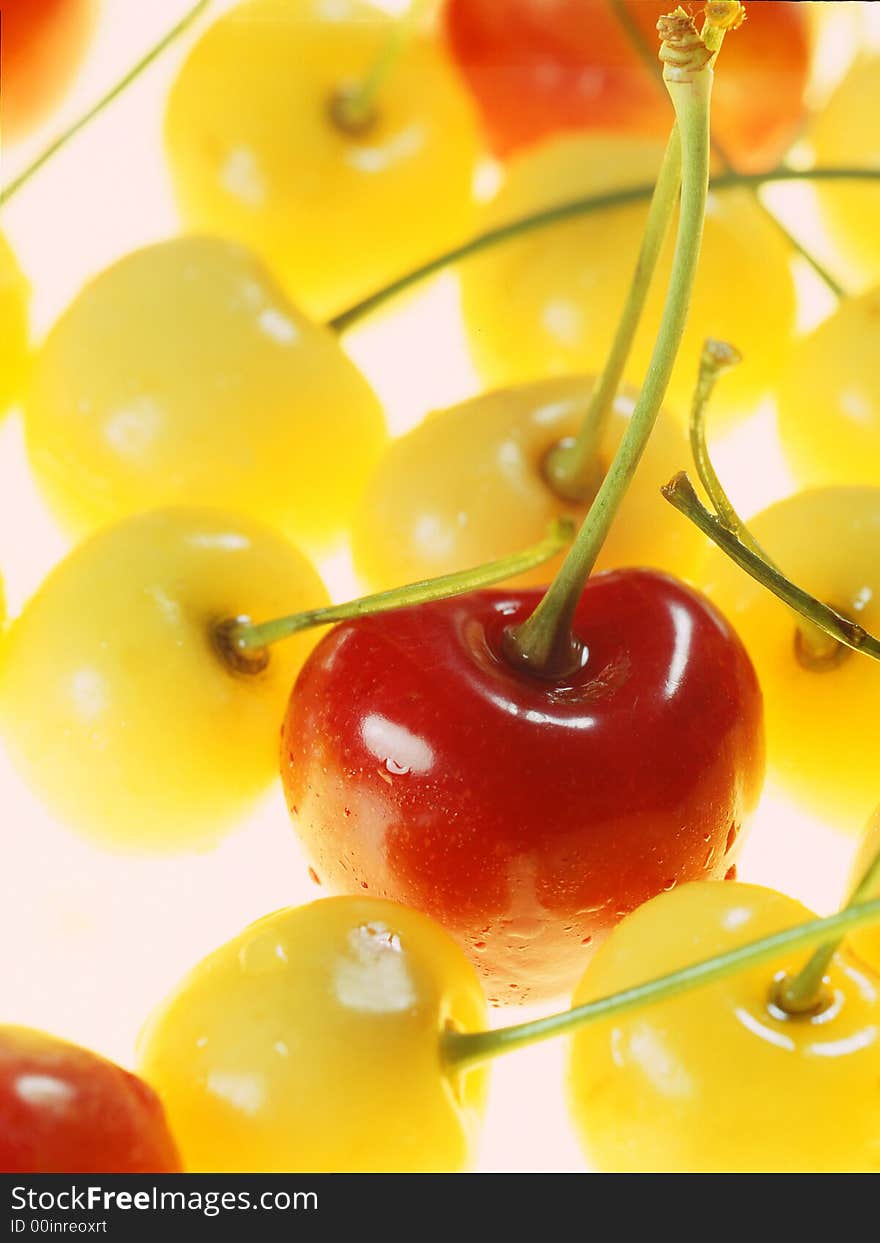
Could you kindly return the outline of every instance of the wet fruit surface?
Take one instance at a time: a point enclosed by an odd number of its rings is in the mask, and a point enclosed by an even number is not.
[[[330,899],[269,915],[197,965],[151,1022],[142,1038],[141,1068],[160,1091],[189,1169],[195,1171],[422,1171],[457,1172],[472,1165],[478,1124],[485,1105],[486,1071],[454,1072],[440,1063],[440,1036],[449,1024],[461,1031],[479,1030],[486,1022],[485,1000],[474,972],[447,934],[422,915],[387,902],[364,897]]]
[[[557,686],[514,669],[500,653],[504,630],[535,608],[537,592],[489,592],[340,625],[323,640],[302,672],[290,701],[282,739],[282,775],[291,812],[318,876],[333,889],[392,897],[436,917],[457,937],[486,979],[490,998],[507,1002],[557,995],[572,985],[591,949],[623,915],[650,896],[683,880],[724,876],[735,859],[738,835],[756,801],[763,774],[761,700],[754,673],[736,637],[704,600],[676,581],[645,570],[599,574],[585,590],[574,628],[590,653],[581,672]]]

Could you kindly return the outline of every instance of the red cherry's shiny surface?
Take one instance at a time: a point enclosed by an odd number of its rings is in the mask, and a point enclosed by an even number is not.
[[[707,601],[671,577],[644,570],[623,570],[591,578],[579,605],[574,629],[588,651],[582,670],[562,683],[543,681],[515,668],[502,656],[503,632],[534,610],[540,591],[488,592],[344,623],[325,636],[299,675],[282,732],[282,774],[289,805],[318,877],[332,889],[391,898],[435,916],[457,938],[486,978],[492,1001],[509,1002],[553,996],[569,988],[584,968],[587,954],[623,916],[650,897],[685,880],[725,877],[733,865],[741,829],[758,796],[764,764],[761,696],[752,667],[739,639]]]
[[[661,137],[669,133],[670,119],[657,73],[653,76],[610,0],[446,0],[446,27],[451,47],[480,106],[496,152],[501,155],[566,129],[608,130]],[[719,143],[741,169],[760,169],[775,161],[794,137],[801,117],[809,62],[806,5],[779,2],[747,4],[747,23],[724,43],[723,72],[718,74],[713,94],[713,129]],[[671,7],[662,0],[625,0],[621,8],[652,53],[656,47],[656,20]]]
[[[0,1031],[0,1172],[11,1173],[171,1173],[181,1170],[178,1153],[167,1126],[159,1099],[144,1081],[94,1053],[41,1032],[19,1027],[1,1026]]]

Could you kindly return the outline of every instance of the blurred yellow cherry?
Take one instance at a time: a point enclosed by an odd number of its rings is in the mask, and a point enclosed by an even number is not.
[[[819,1012],[790,1017],[771,1003],[774,976],[795,973],[804,963],[804,951],[786,953],[776,964],[753,966],[689,992],[582,1028],[571,1039],[569,1090],[572,1119],[588,1159],[604,1172],[874,1172],[880,1163],[880,1115],[875,1105],[880,1070],[880,980],[844,951],[836,953],[827,976],[831,1004]],[[806,921],[812,916],[799,902],[772,890],[740,883],[696,882],[656,897],[622,920],[593,958],[573,998],[576,1005],[618,992]]]
[[[326,603],[327,593],[309,562],[283,538],[249,518],[220,511],[179,508],[136,515],[94,535],[59,565],[16,619],[3,643],[0,665],[0,729],[17,768],[54,813],[82,833],[119,848],[166,849],[207,845],[246,812],[277,776],[277,738],[289,691],[315,639],[307,632],[273,648],[265,669],[252,673],[236,672],[221,658],[213,638],[217,623],[243,614],[261,619]]]
[[[142,1038],[141,1070],[161,1097],[188,1171],[259,1172],[456,1172],[471,1166],[487,1087],[486,1070],[459,1071],[441,1062],[441,1037],[446,1030],[474,1031],[486,1025],[486,1003],[474,969],[448,935],[428,917],[389,901],[343,896],[277,912],[254,924],[195,967],[153,1019]]]
[[[880,853],[880,807],[878,807],[869,820],[858,848],[850,874],[850,890],[855,890],[865,875],[866,871]],[[880,973],[880,924],[872,923],[849,932],[847,939],[849,946],[876,971]],[[862,899],[880,897],[880,875],[871,884]]]
[[[806,483],[880,484],[880,370],[876,364],[880,349],[880,285],[860,295],[844,299],[828,318],[796,344],[785,366],[778,389],[779,428],[784,450],[798,478]]]
[[[880,112],[880,55],[875,51],[863,55],[849,71],[825,106],[814,118],[805,135],[819,166],[834,167],[880,168],[880,140],[876,120]],[[880,281],[880,236],[876,225],[880,213],[880,182],[839,181],[817,182],[815,187],[825,227],[844,265],[847,279],[857,290]]]
[[[311,547],[327,546],[345,529],[349,513],[385,441],[384,421],[377,398],[331,334],[292,306],[259,260],[239,245],[215,239],[189,237],[158,244],[130,254],[90,282],[56,323],[37,358],[26,411],[27,442],[32,463],[53,505],[73,526],[86,528],[141,509],[180,503],[229,507],[264,519]]]
[[[423,423],[391,445],[370,481],[353,526],[355,565],[364,579],[376,589],[467,568],[524,548],[540,539],[552,519],[566,512],[580,522],[629,421],[635,395],[628,391],[619,394],[606,430],[594,486],[582,505],[570,505],[551,487],[544,469],[548,453],[561,441],[574,436],[581,425],[594,385],[593,378],[573,375],[493,391],[446,410],[434,412]],[[627,565],[660,567],[686,578],[691,574],[702,546],[701,537],[663,502],[659,488],[688,459],[688,443],[679,423],[662,413],[600,557],[598,569]],[[549,583],[563,554],[515,580],[519,584]]]
[[[740,634],[754,663],[765,698],[768,773],[815,814],[840,827],[857,830],[877,798],[876,723],[880,706],[880,663],[840,646],[833,659],[813,668],[800,640],[798,620],[788,607],[713,547],[697,579],[700,585]],[[880,488],[831,487],[801,492],[768,508],[748,523],[750,532],[789,579],[875,634],[880,628]]]
[[[496,385],[561,373],[598,370],[604,361],[635,265],[647,212],[647,202],[595,212],[544,228],[496,246],[462,265],[463,301],[474,359],[489,384]],[[751,406],[773,381],[794,329],[795,297],[786,243],[744,190],[727,190],[710,195],[699,271],[687,329],[668,393],[669,406],[686,418],[703,340],[709,336],[733,342],[743,354],[746,362],[726,384],[716,405],[728,413]],[[649,142],[607,137],[563,137],[511,160],[505,185],[486,209],[481,227],[490,228],[567,201],[655,180],[663,150]],[[642,384],[653,345],[672,259],[673,227],[661,258],[625,375],[632,385]]]
[[[250,0],[221,17],[193,48],[170,94],[164,132],[178,201],[188,226],[245,241],[265,257],[297,301],[318,318],[327,318],[470,234],[474,225],[473,181],[482,147],[475,110],[439,38],[415,31],[379,88],[370,114],[358,123],[344,124],[334,106],[344,92],[363,82],[394,37],[396,19],[359,0]]]
[[[16,258],[5,237],[0,233],[0,416],[16,401],[20,398],[28,363],[28,311],[29,287],[19,268]]]

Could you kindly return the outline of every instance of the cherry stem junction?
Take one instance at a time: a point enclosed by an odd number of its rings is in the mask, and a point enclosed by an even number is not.
[[[411,0],[408,10],[395,20],[377,55],[360,82],[343,86],[335,92],[330,101],[330,114],[333,121],[343,132],[355,136],[368,130],[376,121],[378,96],[413,36],[431,0]]]
[[[572,441],[559,444],[548,456],[545,466],[547,478],[557,495],[569,501],[581,501],[594,495],[597,483],[596,466],[608,420],[641,319],[647,297],[668,230],[681,181],[681,145],[676,124],[669,139],[652,198],[645,230],[634,274],[612,344],[577,437]]]
[[[454,597],[484,588],[534,569],[559,554],[574,538],[574,523],[563,516],[551,525],[544,539],[530,548],[471,569],[456,572],[373,594],[347,602],[302,612],[257,624],[246,618],[226,619],[215,628],[215,640],[225,658],[241,672],[259,672],[268,662],[267,646],[305,630],[342,621]]]
[[[758,555],[702,504],[686,472],[681,471],[661,489],[662,495],[705,534],[733,561],[795,611],[801,617],[847,648],[880,660],[880,641],[856,623],[820,601],[789,580],[762,556]]]
[[[849,906],[843,911],[829,917],[811,920],[636,986],[551,1016],[494,1030],[472,1033],[448,1031],[441,1037],[444,1061],[456,1070],[487,1062],[498,1056],[575,1030],[590,1023],[609,1018],[667,1000],[722,979],[735,972],[772,961],[784,953],[839,938],[855,928],[880,920],[880,897]]]
[[[792,1016],[813,1014],[824,1008],[827,1000],[826,995],[825,977],[842,938],[838,936],[819,946],[799,973],[793,976],[784,976],[774,988],[773,1000],[779,1007]],[[868,900],[880,881],[880,851],[879,849],[851,894],[844,910],[849,910]]]
[[[684,332],[698,265],[709,180],[709,109],[713,76],[710,51],[702,41],[692,18],[681,9],[661,20],[663,40],[660,53],[665,65],[664,76],[676,113],[682,152],[682,195],[675,255],[662,318],[647,374],[622,440],[578,534],[555,579],[531,616],[508,634],[507,655],[539,676],[556,678],[568,674],[580,666],[582,654],[572,632],[572,622],[582,592],[643,453],[658,416]]]
[[[699,478],[722,525],[746,547],[776,572],[781,573],[778,566],[755,539],[731,502],[716,472],[709,453],[706,438],[706,417],[710,399],[720,376],[741,362],[743,357],[731,344],[709,338],[704,343],[692,405],[689,429],[691,449]],[[813,623],[798,620],[796,647],[799,660],[812,671],[821,671],[836,667],[842,652],[839,644]]]
[[[90,108],[52,141],[23,171],[0,189],[0,207],[5,204],[59,151],[119,96],[192,25],[207,8],[211,0],[200,0]]]
[[[790,231],[760,197],[757,186],[748,186],[756,206],[784,238],[790,247],[808,263],[823,282],[840,301],[847,296],[845,290],[831,273],[820,262]],[[611,0],[611,7],[619,23],[645,64],[649,66],[653,77],[657,76],[652,50],[645,39],[642,32],[621,0]],[[722,30],[736,30],[746,19],[745,5],[722,2],[706,4],[706,21],[703,35],[711,25]],[[712,137],[712,151],[724,171],[736,172],[735,165],[729,154],[717,137]]]
[[[574,502],[592,499],[602,478],[597,468],[605,431],[641,319],[660,255],[668,233],[681,183],[681,142],[676,121],[671,131],[650,205],[643,238],[635,269],[612,344],[577,437],[558,445],[548,456],[545,466],[546,476],[557,495]],[[716,58],[728,28],[735,29],[742,22],[743,6],[736,0],[707,7],[701,38]],[[614,4],[621,20],[630,21],[628,14],[622,14],[620,5]]]

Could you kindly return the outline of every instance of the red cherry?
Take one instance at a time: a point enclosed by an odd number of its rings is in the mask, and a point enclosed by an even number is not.
[[[491,999],[506,1002],[554,995],[571,987],[584,968],[586,946],[595,947],[622,916],[676,882],[723,877],[734,861],[739,833],[759,794],[764,762],[761,696],[750,660],[732,629],[705,599],[671,577],[642,569],[595,575],[584,589],[573,627],[588,652],[580,672],[562,682],[543,681],[509,663],[502,653],[504,632],[534,611],[539,591],[484,592],[344,623],[326,635],[303,669],[290,700],[282,735],[282,773],[287,799],[315,869],[330,889],[389,898],[420,909],[446,925],[488,980]]]
[[[95,0],[1,0],[0,11],[2,22],[3,109],[2,119],[4,139],[17,139],[43,120],[65,91],[76,71],[95,22],[98,7]]]
[[[660,81],[652,75],[609,0],[447,0],[445,15],[449,42],[483,113],[495,151],[499,156],[565,129],[609,130],[665,137],[671,127]],[[759,170],[775,162],[794,138],[803,113],[803,98],[809,67],[807,20],[801,4],[781,2],[747,5],[747,22],[725,41],[723,72],[715,78],[712,132],[738,168],[744,171]],[[656,20],[670,6],[662,1],[626,0],[624,8],[652,52],[656,47]]]
[[[0,1029],[0,1171],[7,1173],[171,1173],[181,1171],[179,1158],[157,1096],[142,1080],[94,1053],[41,1032],[4,1025]]]

